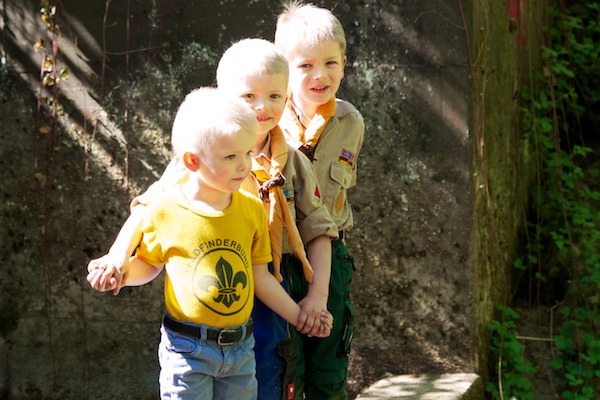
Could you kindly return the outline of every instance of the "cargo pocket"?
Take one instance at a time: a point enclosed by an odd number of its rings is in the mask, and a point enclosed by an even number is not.
[[[337,284],[340,289],[338,289],[340,294],[344,293],[344,302],[349,295],[349,286],[352,280],[353,274],[356,270],[353,257],[349,253],[345,243],[338,243],[333,248],[335,260],[332,261],[332,268],[334,268],[337,275]]]
[[[281,381],[282,383],[282,400],[294,399],[295,389],[295,372],[300,350],[299,351],[298,336],[292,333],[292,337],[287,339],[281,340],[278,345],[277,351],[282,361]]]
[[[337,352],[337,357],[346,357],[350,353],[351,349],[351,344],[353,340],[355,331],[354,320],[354,312],[351,300],[348,293],[348,297],[346,298],[345,305],[343,323],[343,328],[340,345]]]

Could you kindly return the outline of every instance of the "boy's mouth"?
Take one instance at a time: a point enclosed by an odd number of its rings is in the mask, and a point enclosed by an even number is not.
[[[322,93],[326,91],[329,87],[330,86],[319,86],[311,88],[311,91],[319,93]]]
[[[267,116],[257,116],[257,120],[259,123],[264,122],[266,122],[270,120],[271,118]]]

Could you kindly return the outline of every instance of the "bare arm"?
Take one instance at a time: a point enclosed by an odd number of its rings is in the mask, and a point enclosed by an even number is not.
[[[301,310],[300,308],[283,288],[272,274],[268,270],[267,264],[253,265],[255,288],[255,295],[266,305],[292,325],[297,326]],[[308,333],[308,336],[326,337],[330,335],[333,322],[333,316],[325,308],[319,315],[318,321],[315,324],[315,328]]]
[[[297,326],[300,313],[300,308],[289,295],[277,280],[268,270],[267,264],[258,264],[253,266],[255,290],[255,294],[262,302],[292,325]]]
[[[316,335],[319,329],[321,312],[327,309],[327,303],[329,292],[329,287],[331,272],[331,238],[327,236],[320,236],[307,243],[307,256],[313,268],[314,272],[311,283],[310,281],[307,295],[298,303],[302,310],[300,317],[301,332],[305,334]]]
[[[87,280],[94,289],[101,291],[112,291],[114,295],[118,294],[126,279],[129,272],[129,259],[143,237],[141,231],[144,209],[149,203],[164,193],[166,189],[185,181],[188,176],[185,168],[177,157],[170,162],[159,181],[153,184],[141,195],[133,199],[131,203],[131,214],[123,225],[108,253],[101,257],[90,261],[88,265],[88,273]]]
[[[88,280],[93,288],[100,291],[112,290],[114,295],[117,295],[122,286],[122,282],[127,276],[129,268],[129,259],[131,255],[140,242],[142,237],[141,227],[143,207],[140,206],[132,212],[122,227],[108,253],[104,256],[90,261],[88,265]]]
[[[134,251],[140,243],[142,236],[141,228],[142,224],[142,215],[144,206],[138,206],[130,215],[124,224],[109,251],[109,253],[114,255],[115,258],[122,259],[124,264],[128,261]]]
[[[155,266],[150,264],[135,256],[131,258],[129,264],[129,272],[124,282],[124,286],[140,286],[148,283],[157,277],[163,269],[165,265]]]

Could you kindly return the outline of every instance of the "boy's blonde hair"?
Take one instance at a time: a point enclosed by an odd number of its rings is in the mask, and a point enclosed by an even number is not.
[[[246,78],[267,75],[283,74],[287,78],[289,75],[289,68],[287,60],[281,51],[272,43],[266,40],[257,38],[248,38],[236,42],[225,51],[220,60],[216,71],[217,86],[221,89],[226,88],[229,84]]]
[[[197,155],[201,154],[209,148],[217,137],[234,135],[241,131],[256,135],[258,128],[255,113],[243,100],[226,96],[215,88],[203,87],[191,91],[180,105],[174,120],[172,130],[172,146],[176,155],[182,156],[186,151]]]
[[[344,30],[340,21],[331,11],[326,9],[317,7],[312,4],[304,4],[300,1],[293,1],[284,5],[284,10],[279,16],[277,22],[275,36],[275,44],[281,49],[288,59],[294,55],[294,51],[299,45],[313,47],[317,47],[325,42],[333,41],[339,44],[342,56],[345,56],[346,50],[346,40]]]

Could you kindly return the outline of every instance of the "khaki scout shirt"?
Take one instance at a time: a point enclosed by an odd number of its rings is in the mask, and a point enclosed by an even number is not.
[[[287,162],[282,172],[285,182],[282,189],[293,217],[295,218],[302,241],[305,245],[312,240],[323,235],[336,239],[338,235],[338,229],[321,200],[314,169],[306,156],[296,149],[288,145],[288,157]],[[266,143],[259,155],[254,157],[267,173],[270,169],[270,153],[271,136],[269,136]],[[259,182],[253,174],[249,175],[242,185],[242,189],[258,196]],[[284,227],[283,240],[283,254],[294,252],[288,239],[287,231]]]
[[[350,103],[340,99],[336,99],[336,114],[327,123],[321,134],[314,153],[313,164],[317,177],[323,201],[340,231],[349,230],[353,225],[353,215],[347,196],[347,190],[356,185],[357,177],[357,161],[364,139],[364,121],[359,111]],[[299,148],[303,144],[299,141],[300,135],[296,121],[298,117],[287,106],[279,125],[283,130],[287,140],[294,148]]]

